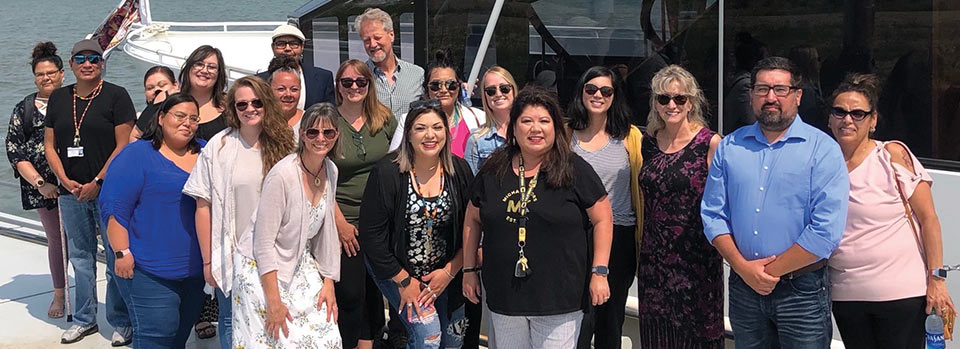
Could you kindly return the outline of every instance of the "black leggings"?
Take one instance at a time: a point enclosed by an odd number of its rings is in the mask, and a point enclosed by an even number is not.
[[[833,301],[833,313],[839,331],[845,347],[849,349],[868,348],[913,348],[920,349],[924,348],[925,334],[924,322],[926,317],[925,310],[926,300],[925,296],[916,297],[890,301],[877,302],[861,301]]]
[[[358,340],[371,340],[380,334],[385,322],[383,311],[384,307],[383,298],[378,288],[366,271],[363,252],[353,257],[348,257],[341,249],[341,272],[340,279],[335,288],[339,313],[339,320],[338,325],[343,342],[343,348],[356,348]]]
[[[594,340],[594,348],[620,348],[622,331],[625,313],[625,307],[630,288],[633,283],[636,274],[637,260],[635,233],[636,226],[626,226],[614,225],[612,246],[608,266],[610,273],[608,277],[608,282],[611,295],[609,300],[605,304],[595,307],[589,312],[584,315],[577,347],[581,349],[590,348],[590,339]]]

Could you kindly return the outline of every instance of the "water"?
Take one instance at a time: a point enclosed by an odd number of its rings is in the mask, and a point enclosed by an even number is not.
[[[73,44],[95,29],[120,0],[87,0],[79,2],[67,2],[56,0],[0,0],[0,66],[0,138],[5,142],[10,114],[15,104],[22,100],[25,95],[36,91],[29,62],[33,46],[39,41],[52,41],[58,46],[58,52],[65,61]],[[151,7],[153,19],[163,21],[282,21],[307,0],[276,0],[268,2],[255,2],[223,0],[207,0],[202,2],[183,0],[152,1]],[[127,56],[120,50],[115,50],[107,63],[105,79],[127,89],[138,109],[144,106],[142,79],[144,72],[134,66],[134,59]],[[3,165],[8,163],[4,146],[0,168],[0,211],[35,219],[35,213],[22,211],[19,189],[11,166]],[[75,78],[66,66],[64,86],[74,83]]]
[[[934,312],[927,317],[925,321],[926,337],[926,349],[941,349],[945,348],[944,329],[943,319]]]

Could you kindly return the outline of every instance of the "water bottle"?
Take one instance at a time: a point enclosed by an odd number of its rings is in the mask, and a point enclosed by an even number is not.
[[[945,349],[944,329],[943,320],[934,310],[925,320],[926,338],[926,349]]]

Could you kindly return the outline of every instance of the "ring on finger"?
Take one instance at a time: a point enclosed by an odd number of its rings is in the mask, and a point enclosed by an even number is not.
[[[429,292],[432,292],[432,290],[430,286],[428,286],[430,285],[426,286],[426,290]]]
[[[431,296],[434,300],[435,299],[438,297],[436,294],[432,294]]]

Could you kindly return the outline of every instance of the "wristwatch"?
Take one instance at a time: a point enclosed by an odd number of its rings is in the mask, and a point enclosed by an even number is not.
[[[397,282],[398,287],[402,289],[408,287],[411,282],[411,276],[408,275],[407,277],[403,279],[398,283]]]
[[[591,269],[591,273],[603,276],[608,276],[609,274],[609,270],[607,266],[601,266],[595,266]]]
[[[38,189],[46,184],[44,179],[41,177],[35,181],[35,187]]]
[[[934,277],[942,279],[946,279],[947,277],[947,270],[943,269],[934,269],[930,271],[930,275]]]
[[[104,180],[98,177],[94,177],[94,181],[98,186],[102,186]]]
[[[125,256],[130,255],[130,251],[129,248],[127,249],[122,250],[118,251],[115,251],[115,254],[116,258],[122,258]]]

